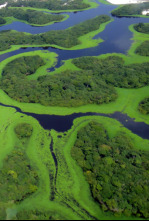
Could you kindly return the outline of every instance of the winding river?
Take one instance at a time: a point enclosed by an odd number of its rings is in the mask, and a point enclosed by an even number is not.
[[[86,10],[88,11],[66,13],[70,16],[68,19],[62,22],[47,26],[43,27],[36,27],[20,22],[14,22],[11,24],[0,27],[0,31],[9,29],[19,31],[27,32],[33,34],[37,34],[45,32],[52,30],[60,30],[68,28],[74,25],[102,14],[110,15],[114,21],[106,26],[105,30],[94,37],[94,39],[102,38],[105,41],[101,43],[96,47],[79,50],[62,50],[50,47],[48,48],[38,48],[40,47],[32,48],[21,48],[15,51],[14,51],[0,55],[0,61],[4,60],[11,56],[27,52],[41,50],[49,50],[50,52],[54,52],[58,54],[58,61],[56,67],[59,67],[62,63],[63,59],[64,60],[75,58],[83,56],[97,56],[102,54],[111,53],[121,53],[126,54],[132,43],[131,39],[133,35],[128,28],[131,24],[133,24],[141,22],[145,23],[149,23],[149,18],[120,18],[112,17],[110,13],[110,12],[117,7],[112,5],[107,5],[100,3],[98,7],[94,9]],[[111,114],[85,113],[75,113],[71,115],[66,116],[46,115],[41,115],[32,113],[22,112],[18,107],[13,107],[17,111],[33,117],[37,119],[44,129],[54,129],[59,132],[63,132],[68,130],[72,127],[74,119],[85,116],[103,116],[113,118],[117,120],[134,133],[140,136],[145,139],[149,139],[149,125],[144,123],[136,122],[125,114],[118,112]],[[7,107],[11,107],[11,106],[0,104]],[[54,69],[50,69],[51,71]]]

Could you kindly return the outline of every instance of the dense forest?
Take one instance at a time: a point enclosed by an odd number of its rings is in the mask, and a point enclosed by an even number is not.
[[[31,128],[32,127],[27,124],[27,126],[24,122],[23,124],[19,125],[19,127],[23,132],[25,130],[28,134],[28,136],[24,136],[20,131],[19,133],[19,137],[20,141],[23,139],[22,145],[21,143],[16,145],[15,146],[12,152],[6,157],[4,161],[3,166],[0,170],[0,218],[5,220],[6,219],[5,208],[9,207],[9,204],[14,203],[19,203],[30,195],[37,191],[38,187],[38,181],[39,183],[38,177],[36,172],[32,167],[28,158],[25,151],[25,145],[29,137],[32,135]],[[18,133],[17,126],[15,130],[17,130],[17,135],[18,135]],[[28,127],[30,131],[27,131],[27,127]]]
[[[0,34],[0,51],[2,51],[8,49],[13,45],[48,45],[52,44],[68,48],[70,48],[74,46],[79,44],[80,42],[78,39],[79,37],[88,33],[96,30],[99,29],[100,25],[103,23],[110,21],[110,17],[105,15],[100,15],[102,16],[96,16],[98,17],[86,21],[76,25],[71,28],[65,30],[51,31],[41,34],[34,35],[13,31],[1,31]]]
[[[117,97],[117,93],[114,87],[127,88],[137,88],[142,87],[149,84],[149,63],[125,65],[123,59],[117,56],[110,56],[104,59],[100,59],[95,57],[83,57],[78,59],[74,59],[73,62],[76,66],[83,70],[77,71],[66,71],[62,73],[53,75],[48,75],[40,77],[36,80],[28,80],[27,76],[35,73],[38,68],[44,64],[43,60],[38,56],[33,56],[31,57],[22,57],[15,60],[7,64],[3,70],[2,75],[0,82],[0,88],[6,92],[10,97],[20,102],[31,103],[39,103],[46,106],[61,106],[72,107],[84,105],[89,104],[97,104],[108,103],[112,101],[115,101]]]
[[[117,56],[110,56],[105,59],[101,59],[94,57],[84,57],[78,58],[73,60],[73,64],[74,64],[78,67],[83,70],[92,70],[94,75],[99,78],[105,81],[106,83],[111,85],[115,87],[124,88],[139,88],[144,86],[149,85],[149,62],[140,64],[137,64],[125,65],[123,59]]]
[[[141,23],[134,25],[134,29],[139,32],[147,34],[149,34],[149,24],[147,23]]]
[[[79,106],[87,104],[94,104],[109,103],[117,98],[117,94],[114,88],[108,85],[103,81],[95,77],[91,71],[75,71],[73,72],[67,71],[63,73],[50,76],[43,76],[38,78],[38,80],[29,81],[26,75],[33,74],[43,63],[42,59],[41,61],[37,55],[32,57],[23,57],[15,60],[7,64],[3,71],[2,76],[0,83],[0,87],[12,98],[20,102],[31,103],[40,103],[46,106],[48,105],[53,106]]]
[[[135,53],[140,55],[143,56],[149,56],[149,41],[146,41],[144,42],[138,47],[137,48],[135,52]]]
[[[4,18],[3,19],[6,17],[13,17],[17,19],[25,21],[31,24],[39,25],[43,25],[52,22],[58,22],[64,19],[64,16],[59,14],[55,15],[56,14],[50,14],[33,10],[25,10],[21,9],[4,8],[0,10],[0,16]],[[0,19],[0,23],[1,25],[1,21]]]
[[[112,15],[115,16],[120,17],[125,16],[129,16],[142,15],[142,11],[148,9],[149,9],[149,2],[144,2],[146,3],[138,4],[130,4],[122,6],[117,9],[112,11]]]
[[[12,61],[7,64],[3,71],[3,76],[5,76],[9,74],[17,76],[22,75],[22,76],[27,75],[25,76],[29,75],[34,74],[37,69],[45,64],[43,60],[40,56],[36,55],[37,56],[24,56],[16,59]]]
[[[8,6],[16,7],[20,7],[24,6],[25,7],[42,8],[52,10],[77,10],[86,9],[91,6],[90,5],[83,2],[85,1],[81,0],[62,0],[64,1],[58,0],[46,0],[42,1],[30,0],[26,1],[22,0],[18,0],[17,2],[9,2],[9,4]]]
[[[143,100],[139,105],[139,111],[144,114],[149,114],[149,98],[147,98]]]
[[[102,125],[96,122],[91,122],[85,127],[80,130],[77,135],[77,139],[72,149],[72,157],[77,161],[78,165],[82,168],[85,177],[90,186],[91,192],[93,197],[100,205],[103,211],[110,211],[115,214],[129,216],[135,215],[135,216],[143,218],[149,218],[149,172],[148,174],[149,166],[149,152],[142,151],[136,150],[130,138],[124,134],[120,133],[114,138],[110,139],[106,131]]]

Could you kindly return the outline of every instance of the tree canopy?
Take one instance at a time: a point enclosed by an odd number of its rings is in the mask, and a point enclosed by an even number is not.
[[[134,215],[138,217],[145,218],[149,218],[149,172],[148,174],[149,167],[149,151],[141,151],[136,149],[132,141],[129,137],[124,134],[120,133],[116,136],[114,138],[110,139],[107,132],[104,128],[104,126],[96,122],[91,122],[86,126],[79,131],[77,135],[77,139],[73,147],[71,152],[72,156],[78,164],[82,169],[86,179],[90,186],[93,198],[99,203],[103,211],[110,211],[115,214],[130,216]]]
[[[96,57],[84,57],[73,59],[73,64],[76,64],[75,65],[83,70],[92,70],[93,74],[97,77],[97,76],[101,79],[105,81],[108,85],[111,85],[115,87],[124,88],[139,88],[144,86],[149,85],[149,62],[144,63],[140,64],[136,63],[137,64],[126,65],[125,66],[124,61],[121,57],[115,56],[108,56],[108,57],[104,59],[100,59]]]
[[[64,17],[64,15],[56,14],[50,14],[38,11],[32,10],[27,10],[19,9],[9,8],[5,7],[7,8],[0,9],[0,13],[1,17],[5,18],[6,17],[13,17],[17,19],[25,21],[31,24],[39,25],[43,25],[52,22],[56,22],[61,21]],[[6,23],[1,23],[1,19],[0,21],[0,24],[4,24]],[[5,21],[4,18],[3,20]]]

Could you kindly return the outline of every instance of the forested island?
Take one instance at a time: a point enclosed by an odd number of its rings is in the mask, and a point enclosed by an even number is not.
[[[142,16],[142,12],[145,10],[148,10],[149,8],[149,3],[147,2],[143,2],[145,3],[137,4],[130,4],[122,6],[121,6],[118,8],[112,11],[111,14],[114,16],[121,17],[130,16],[134,17],[133,16],[135,17],[136,16]],[[148,16],[147,14],[146,16]]]
[[[61,21],[65,18],[64,15],[58,15],[60,14],[54,15],[56,14],[50,14],[38,11],[32,10],[27,10],[11,8],[2,8],[4,9],[0,9],[0,25],[6,24],[6,22],[5,18],[10,17],[12,17],[16,19],[24,21],[30,24],[39,25],[44,25],[53,22],[57,22]]]
[[[56,10],[78,10],[86,9],[90,7],[90,4],[86,3],[82,0],[72,0],[74,1],[69,0],[61,1],[57,0],[53,0],[47,1],[49,0],[43,1],[37,1],[33,0],[27,1],[19,0],[16,2],[9,2],[8,6],[15,7],[30,7],[43,9]]]

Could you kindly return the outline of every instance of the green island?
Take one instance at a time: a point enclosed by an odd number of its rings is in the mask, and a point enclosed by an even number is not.
[[[109,114],[116,112],[122,112],[138,122],[143,122],[149,125],[149,69],[148,48],[144,44],[149,41],[148,24],[141,23],[128,27],[133,33],[134,42],[126,55],[113,53],[96,56],[87,56],[64,61],[60,68],[55,68],[57,63],[59,58],[57,54],[49,51],[34,51],[11,56],[0,63],[0,139],[1,143],[0,158],[0,220],[149,220],[149,141],[133,133],[116,120],[111,118],[94,115],[75,118],[69,129],[61,132],[55,130],[44,129],[36,118],[30,116],[29,113],[45,115],[45,121],[49,121],[47,115],[58,115],[62,117],[68,117],[68,122],[70,114],[91,112]],[[102,31],[111,20],[109,16],[102,15],[62,31],[52,31],[38,35],[34,35],[12,31],[0,31],[0,55],[24,47],[33,47],[54,45],[60,49],[74,50],[97,46],[102,40],[96,40],[92,39],[95,35]],[[27,13],[31,15],[35,8],[40,10],[44,9],[56,11],[86,10],[93,7],[97,3],[86,0],[62,1],[55,0],[37,1],[32,0],[12,2],[12,0],[8,0],[8,5],[16,8],[1,9],[14,11],[23,10],[22,15]],[[7,16],[1,16],[0,21],[3,25],[3,19]],[[139,51],[139,47],[146,47],[146,53],[143,49]],[[1,5],[6,1],[0,0]],[[21,9],[22,3],[25,8]],[[54,71],[49,70],[55,67]]]
[[[27,10],[12,8],[2,8],[4,9],[0,9],[0,25],[8,24],[9,23],[16,20],[22,21],[35,26],[39,26],[51,24],[55,22],[57,22],[64,21],[68,16],[65,17],[64,15],[54,14],[50,14],[34,10]]]
[[[75,11],[86,10],[92,8],[97,7],[97,3],[94,2],[89,0],[72,0],[74,1],[68,0],[61,1],[57,0],[53,0],[47,1],[49,0],[43,1],[37,1],[33,0],[29,1],[25,1],[19,0],[16,2],[10,0],[8,3],[8,7],[22,7],[22,6],[26,8],[28,7],[31,8],[35,8],[40,10],[42,9],[46,9],[52,11]]]
[[[147,17],[148,15],[149,14],[145,15],[144,15],[141,13],[145,10],[148,10],[149,8],[149,3],[147,2],[143,2],[145,3],[137,4],[128,4],[120,6],[111,12],[112,15],[118,17],[124,17],[128,16],[135,17]]]

